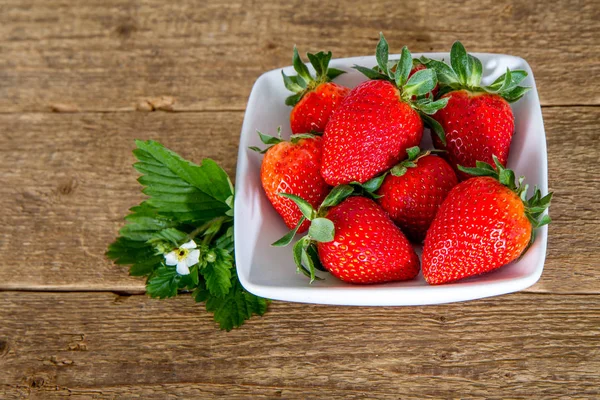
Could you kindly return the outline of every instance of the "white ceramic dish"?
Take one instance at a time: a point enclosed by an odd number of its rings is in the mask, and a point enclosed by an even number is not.
[[[423,305],[462,301],[498,295],[522,290],[534,284],[542,274],[547,244],[547,225],[538,230],[536,241],[521,259],[490,273],[451,284],[436,286],[429,286],[420,275],[412,281],[363,286],[347,284],[324,272],[318,274],[325,279],[310,284],[305,276],[297,273],[292,256],[292,244],[284,248],[271,248],[270,244],[285,234],[288,230],[265,196],[260,183],[260,168],[262,155],[249,150],[249,146],[263,147],[255,130],[275,135],[278,126],[282,126],[282,137],[290,136],[289,120],[290,108],[283,103],[289,93],[283,84],[280,68],[266,73],[258,78],[251,92],[241,132],[236,176],[235,223],[236,262],[239,279],[247,290],[259,296],[277,300],[323,304],[372,306]],[[522,84],[533,89],[512,106],[516,122],[508,165],[518,176],[525,175],[530,186],[537,184],[543,194],[547,193],[547,158],[545,134],[538,95],[530,65],[521,58],[507,55],[487,54],[474,54],[482,61],[484,68],[483,84],[489,84],[509,68],[526,70],[529,75]],[[356,64],[369,67],[377,64],[375,58],[371,56],[331,60],[330,66],[348,71],[335,81],[351,88],[367,79],[351,67]],[[449,60],[449,53],[424,53],[428,58]],[[430,134],[426,130],[421,147],[431,147]],[[294,74],[292,67],[285,67],[286,74]]]

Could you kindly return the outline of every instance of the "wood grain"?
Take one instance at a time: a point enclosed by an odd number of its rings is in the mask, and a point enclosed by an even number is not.
[[[53,290],[110,290],[140,293],[144,290],[143,279],[128,277],[126,268],[112,265],[104,256],[105,248],[115,237],[128,208],[141,200],[131,153],[134,138],[158,139],[187,158],[198,161],[203,157],[210,156],[220,163],[233,177],[238,139],[243,112],[205,112],[201,113],[146,113],[8,114],[0,115],[0,125],[6,128],[0,139],[0,170],[5,171],[0,177],[0,224],[4,227],[0,247],[0,289]],[[562,108],[550,107],[543,110],[548,140],[550,188],[557,194],[550,210],[554,221],[550,226],[548,254],[544,273],[539,283],[528,291],[560,293],[600,293],[599,279],[600,239],[598,228],[600,220],[600,206],[596,200],[600,189],[600,178],[591,168],[600,153],[600,107]]]
[[[151,109],[153,100],[166,96],[172,99],[169,110],[243,110],[253,82],[262,72],[291,64],[291,48],[296,43],[302,51],[333,50],[335,58],[373,54],[379,31],[385,31],[393,51],[398,52],[405,43],[413,52],[448,51],[454,41],[460,39],[470,51],[505,53],[524,57],[531,65],[536,77],[542,103],[546,105],[600,104],[596,81],[600,73],[600,8],[597,1],[558,1],[549,6],[545,0],[525,1],[468,0],[461,2],[434,1],[402,4],[397,2],[352,0],[342,3],[296,0],[276,2],[242,1],[202,1],[184,0],[170,3],[159,0],[132,2],[125,0],[74,2],[63,0],[4,0],[0,6],[0,108],[1,112],[44,111],[64,112]]]
[[[26,293],[0,292],[0,337],[3,350],[0,354],[0,397],[33,394],[32,398],[78,396],[166,398],[166,394],[205,398],[218,394],[230,394],[235,398],[304,398],[308,397],[337,398],[553,398],[570,395],[586,399],[600,396],[600,297],[596,295],[571,295],[517,294],[485,300],[441,306],[389,308],[331,307],[274,302],[264,317],[254,319],[240,329],[226,333],[217,330],[207,314],[188,297],[164,301],[152,300],[142,296],[123,297],[107,293]],[[35,322],[35,328],[23,323],[24,319]]]

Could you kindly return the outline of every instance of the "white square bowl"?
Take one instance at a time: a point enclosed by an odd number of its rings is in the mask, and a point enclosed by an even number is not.
[[[291,108],[284,104],[285,98],[290,95],[283,83],[280,69],[267,72],[258,78],[251,92],[241,132],[237,166],[234,228],[236,265],[239,278],[246,290],[261,297],[277,300],[338,305],[387,306],[439,304],[488,297],[522,290],[534,284],[542,274],[547,244],[547,226],[540,228],[534,243],[521,259],[490,273],[446,285],[432,286],[427,284],[421,274],[415,279],[410,281],[371,285],[354,285],[343,282],[325,272],[318,273],[324,280],[310,283],[305,276],[297,273],[292,254],[292,244],[284,248],[271,247],[272,243],[289,231],[269,202],[261,187],[260,170],[262,155],[248,149],[249,145],[263,147],[255,130],[274,135],[278,126],[282,126],[282,136],[287,139],[291,133],[289,119]],[[545,134],[538,94],[531,68],[525,60],[514,55],[474,54],[482,61],[484,68],[483,84],[489,84],[508,69],[525,69],[529,75],[522,84],[533,88],[521,99],[512,105],[515,118],[515,133],[512,140],[508,165],[518,176],[524,175],[531,187],[537,185],[543,194],[547,193],[547,155]],[[351,88],[366,80],[362,74],[351,68],[355,64],[370,67],[376,65],[375,56],[331,60],[330,66],[347,71],[335,81]],[[416,57],[425,56],[434,59],[449,59],[449,53],[426,53],[412,55]],[[431,148],[430,133],[425,132],[421,147]],[[282,69],[287,74],[295,74],[291,66]]]

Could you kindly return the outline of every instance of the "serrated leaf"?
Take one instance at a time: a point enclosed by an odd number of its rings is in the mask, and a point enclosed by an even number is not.
[[[174,246],[172,247],[177,247],[182,244],[188,238],[188,234],[184,232],[174,228],[168,228],[157,232],[154,234],[151,240],[162,240],[168,242]]]
[[[229,208],[226,203],[227,198],[232,195],[228,181],[227,175],[213,160],[205,159],[200,166],[183,159],[157,142],[151,141],[136,141],[138,148],[134,153],[140,161],[133,166],[145,176],[149,185],[142,191],[152,197],[145,202],[155,208],[157,213],[181,221],[206,221],[224,214]],[[177,180],[177,184],[172,184]]]
[[[163,299],[164,298],[173,297],[177,295],[179,280],[179,276],[174,267],[161,266],[160,268],[156,269],[146,284],[146,289],[147,293],[150,297]]]
[[[236,276],[233,277],[235,283],[230,291],[222,298],[210,296],[206,299],[206,307],[207,311],[214,313],[214,319],[219,325],[221,329],[229,331],[240,326],[253,315],[262,315],[267,311],[268,300],[255,296],[243,289]]]
[[[206,286],[212,296],[223,297],[228,293],[232,285],[231,279],[232,275],[233,257],[228,253],[220,249],[214,249],[217,256],[215,262],[210,262],[200,271],[204,278]]]
[[[435,87],[437,83],[437,78],[434,69],[425,69],[416,72],[410,77],[406,83],[403,88],[403,92],[409,95],[420,96],[428,93],[432,91]]]
[[[109,247],[106,256],[114,261],[118,265],[130,265],[130,275],[135,276],[143,276],[151,273],[160,266],[164,258],[162,255],[157,255],[153,247],[145,242],[141,241],[137,241],[123,237],[118,237]]]
[[[192,296],[196,302],[203,302],[207,300],[210,296],[210,292],[207,289],[203,280],[200,280],[197,286],[193,292],[192,291]]]
[[[326,218],[315,218],[311,223],[310,227],[308,232],[311,238],[319,242],[330,242],[334,240],[335,233],[335,229],[334,225],[332,221]]]

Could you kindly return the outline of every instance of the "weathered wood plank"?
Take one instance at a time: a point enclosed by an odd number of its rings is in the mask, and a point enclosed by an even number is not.
[[[126,268],[112,265],[103,255],[107,245],[114,239],[127,209],[141,200],[131,153],[134,138],[158,139],[187,158],[198,161],[203,157],[210,156],[220,162],[233,177],[239,131],[243,116],[242,112],[207,112],[203,113],[4,114],[0,116],[0,125],[5,129],[0,138],[0,181],[0,223],[3,227],[0,249],[0,289],[55,290],[109,290],[143,292],[143,280],[127,276]],[[557,194],[550,211],[554,221],[550,228],[548,257],[542,280],[529,291],[563,293],[600,293],[598,261],[600,257],[600,206],[596,200],[600,189],[600,178],[592,169],[600,152],[600,107],[565,108],[544,108],[544,116],[548,138],[550,187]]]
[[[86,2],[22,0],[9,0],[0,5],[0,109],[4,112],[33,111],[94,111],[148,109],[156,96],[172,96],[175,103],[167,107],[180,110],[244,109],[253,82],[262,72],[290,64],[292,45],[297,44],[302,51],[329,49],[338,57],[373,54],[378,32],[383,30],[396,53],[405,43],[414,51],[447,51],[454,40],[461,39],[470,51],[516,54],[529,61],[537,78],[542,104],[600,104],[595,78],[600,75],[600,8],[597,1],[556,1],[550,6],[543,0],[498,2],[493,0],[453,2],[434,1],[411,3],[409,8],[385,1],[348,1],[343,4],[315,1],[262,2],[238,0],[226,2],[185,0],[171,3],[157,0],[138,2],[115,0]]]
[[[238,397],[296,398],[317,397],[447,398],[452,397],[496,398],[551,398],[570,395],[592,398],[600,395],[600,297],[596,295],[571,295],[515,294],[499,298],[442,306],[391,308],[329,307],[274,302],[268,313],[229,333],[218,331],[206,313],[188,297],[162,301],[139,296],[122,297],[108,293],[26,293],[0,292],[0,371],[0,394],[66,395],[70,393],[90,396],[94,393],[125,398],[147,394],[149,398],[160,398],[158,391],[204,396],[231,391]]]

